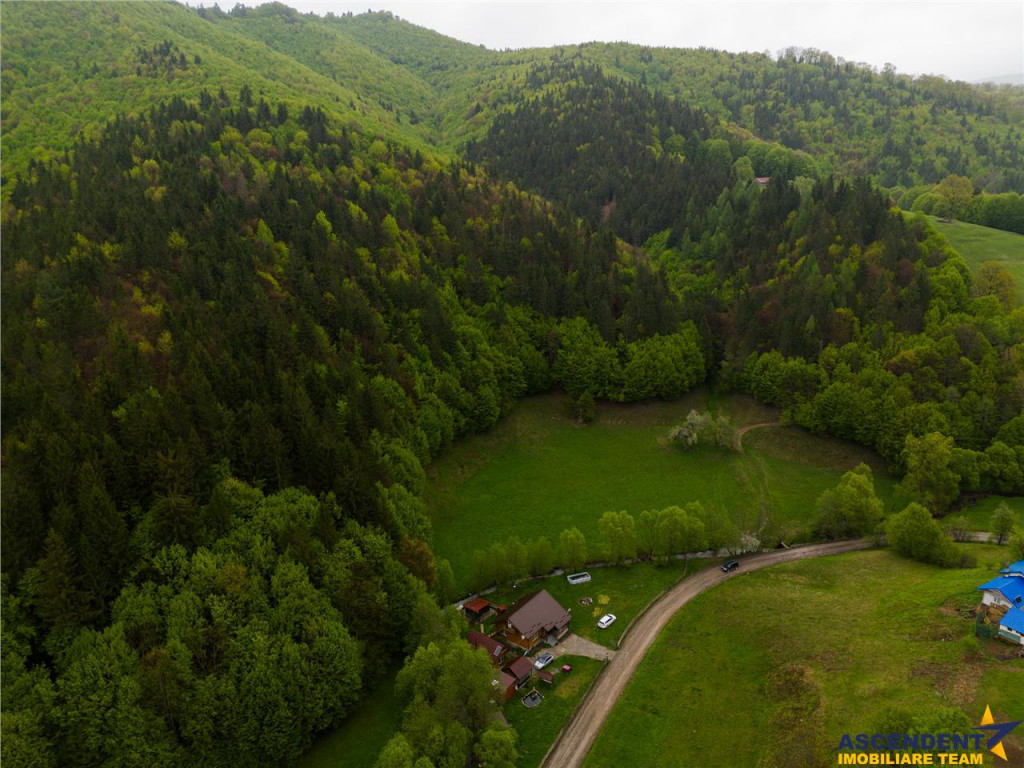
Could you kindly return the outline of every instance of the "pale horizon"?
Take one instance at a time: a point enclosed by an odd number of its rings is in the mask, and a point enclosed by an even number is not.
[[[391,1],[330,2],[326,0],[284,0],[284,4],[304,13],[334,14],[388,11],[409,22],[459,40],[497,50],[557,46],[593,42],[622,42],[661,47],[692,48],[705,47],[736,53],[747,52],[776,54],[791,47],[824,51],[837,58],[868,65],[880,71],[887,64],[908,75],[936,75],[969,82],[1024,74],[1024,2],[773,2],[769,0],[748,0],[744,2],[581,2],[570,0],[539,2],[441,2]],[[250,0],[241,4],[252,7],[271,0]]]

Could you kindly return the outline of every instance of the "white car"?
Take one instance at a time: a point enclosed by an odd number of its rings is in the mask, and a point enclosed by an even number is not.
[[[597,623],[598,627],[603,629],[608,627],[615,622],[617,617],[613,614],[609,613],[601,617]]]
[[[554,656],[550,653],[545,653],[536,658],[534,664],[534,668],[538,670],[542,670],[554,660]]]

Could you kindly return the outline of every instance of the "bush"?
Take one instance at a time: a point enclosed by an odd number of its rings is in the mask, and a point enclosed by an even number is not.
[[[945,567],[956,567],[964,561],[964,552],[949,539],[925,507],[916,503],[911,503],[902,511],[891,518],[886,524],[886,533],[889,544],[898,552],[912,559]]]
[[[947,534],[956,542],[964,542],[969,539],[971,530],[969,522],[965,516],[960,515],[952,517],[946,520],[945,526]]]

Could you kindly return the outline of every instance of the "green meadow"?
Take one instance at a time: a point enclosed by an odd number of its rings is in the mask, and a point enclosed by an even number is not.
[[[970,524],[971,530],[978,531],[991,531],[991,518],[998,506],[1005,503],[1016,515],[1019,523],[1024,525],[1024,497],[996,496],[989,496],[984,498],[970,501],[962,508],[950,514],[946,517],[962,516],[966,517]]]
[[[978,568],[946,570],[903,559],[885,549],[786,564],[743,574],[706,593],[685,607],[658,638],[612,713],[585,763],[588,768],[629,765],[639,768],[686,765],[715,766],[756,765],[769,754],[785,764],[788,745],[817,743],[828,756],[844,733],[870,732],[888,707],[917,717],[944,707],[960,708],[974,726],[989,703],[997,722],[1018,719],[1024,714],[1024,660],[1014,657],[1012,647],[996,641],[976,642],[973,619],[963,611],[980,600],[976,587],[993,576],[1008,554],[1004,547],[969,545],[978,559]],[[803,676],[806,688],[779,686],[779,669],[785,665]],[[1019,757],[1024,749],[1023,735],[1016,735],[1006,743]]]
[[[1016,282],[1018,304],[1024,302],[1024,235],[957,221],[945,223],[934,217],[928,217],[934,227],[947,238],[949,242],[960,254],[974,273],[985,261],[994,261],[1001,262],[1013,276]]]
[[[491,432],[464,440],[430,467],[425,497],[434,527],[434,552],[451,562],[459,586],[465,589],[474,551],[514,535],[525,541],[546,535],[555,545],[562,530],[576,525],[586,536],[591,559],[600,557],[597,520],[608,510],[625,510],[632,514],[696,500],[730,514],[742,530],[757,531],[768,522],[811,521],[817,496],[837,483],[842,474],[864,460],[875,470],[876,489],[891,510],[896,482],[885,473],[883,464],[873,453],[853,444],[809,434],[797,427],[756,429],[744,436],[745,453],[707,447],[684,451],[668,443],[666,435],[690,410],[710,407],[728,415],[736,426],[776,421],[779,415],[744,396],[718,396],[702,388],[677,401],[633,404],[599,404],[597,420],[581,427],[563,413],[560,396],[551,393],[524,400]]]
[[[402,716],[402,706],[395,692],[396,668],[383,677],[374,689],[360,700],[360,706],[338,727],[320,735],[298,761],[299,768],[367,768],[373,765],[387,741],[398,731]]]

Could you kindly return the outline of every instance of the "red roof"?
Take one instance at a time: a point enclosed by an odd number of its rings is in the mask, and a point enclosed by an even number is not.
[[[502,644],[490,637],[476,630],[470,630],[469,634],[467,639],[470,645],[479,648],[483,648],[488,654],[495,665],[500,664],[500,658],[505,649]]]
[[[525,656],[521,656],[515,660],[512,664],[507,667],[508,671],[518,680],[524,678],[533,670],[533,662]]]
[[[480,597],[477,597],[463,604],[463,608],[476,613],[480,613],[488,608],[492,607],[492,603],[484,598]]]
[[[514,686],[517,680],[511,675],[506,672],[500,672],[500,686],[503,692]]]

